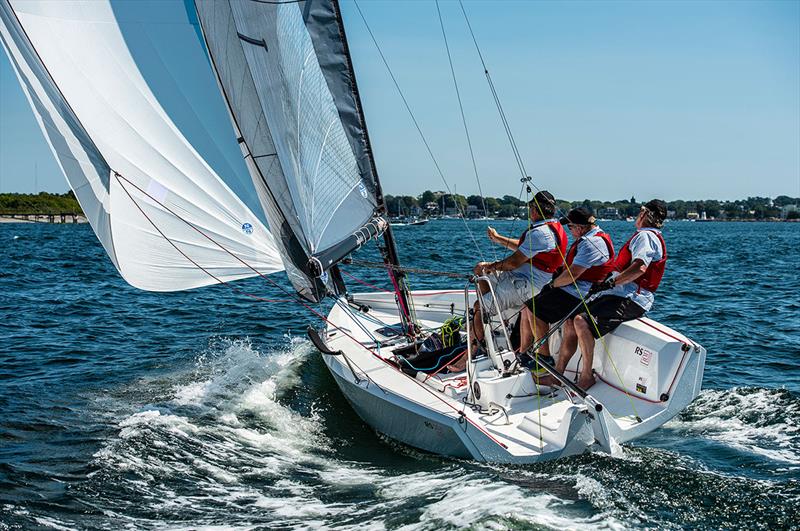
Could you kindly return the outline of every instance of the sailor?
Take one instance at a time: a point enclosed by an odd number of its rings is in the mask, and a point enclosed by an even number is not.
[[[555,197],[547,191],[539,191],[528,204],[530,225],[517,240],[502,236],[492,227],[487,228],[487,235],[492,242],[514,251],[514,253],[499,261],[478,263],[473,270],[476,275],[487,276],[492,285],[491,291],[486,280],[479,281],[480,301],[475,303],[475,315],[479,312],[479,302],[490,315],[498,310],[495,306],[495,296],[500,311],[519,309],[551,279],[553,273],[562,262],[567,244],[567,236],[559,222],[553,218],[555,211]],[[481,340],[483,336],[482,326],[472,326],[476,339]]]
[[[574,320],[574,326],[583,357],[580,384],[584,389],[595,382],[591,371],[595,340],[613,331],[623,322],[641,317],[652,307],[654,296],[664,274],[667,258],[666,246],[660,230],[666,217],[666,205],[663,201],[655,199],[643,205],[635,222],[636,231],[621,249],[615,261],[613,276],[594,286],[590,292],[603,294],[588,304],[588,312],[579,313]]]
[[[562,330],[563,335],[556,367],[562,373],[577,347],[577,337],[574,330],[571,316],[579,310],[579,305],[588,295],[593,283],[602,282],[614,269],[614,249],[610,236],[599,227],[591,211],[583,206],[570,211],[560,222],[567,225],[574,239],[566,255],[566,267],[535,297],[527,301],[525,310],[523,310],[519,352],[525,352],[530,346],[534,337],[542,338],[551,325],[565,319]],[[541,347],[540,354],[546,357],[550,356],[549,343],[545,342]],[[590,385],[589,379],[581,379],[578,384]]]

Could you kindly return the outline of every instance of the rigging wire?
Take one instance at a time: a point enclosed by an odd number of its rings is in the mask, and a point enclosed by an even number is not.
[[[505,112],[476,38],[462,0],[458,0],[472,39],[484,70],[486,78],[515,157],[522,176],[521,179],[530,196],[532,185],[537,191],[541,191],[527,174],[522,158],[513,135]],[[604,339],[599,333],[596,321],[590,310],[586,299],[577,284],[577,280],[572,273],[564,254],[557,246],[566,270],[569,274],[576,291],[590,320],[596,331],[607,357],[610,361],[613,369],[623,389],[624,385],[622,378]],[[626,395],[635,414],[638,417],[632,395],[625,390]],[[541,206],[534,195],[533,199],[541,217],[545,219]],[[596,249],[600,250],[596,243],[589,240],[584,240]],[[556,212],[564,213],[556,204]]]
[[[459,0],[459,5],[461,9],[474,44],[484,70],[484,74],[486,78],[505,130],[522,177],[523,178],[527,177],[527,173],[525,168],[524,163],[515,141],[507,118],[498,94],[479,46],[462,1],[463,0]]]
[[[379,44],[360,7],[358,0],[352,0],[355,6],[383,63],[386,68],[395,87],[428,153],[433,163],[436,170],[449,194],[453,196],[454,202],[461,215],[465,227],[483,261],[483,252],[476,239],[467,222],[465,213],[450,187],[428,141],[423,132],[388,62]]]
[[[448,41],[447,36],[439,3],[439,0],[435,2],[445,48],[447,55],[454,88],[456,95],[461,117],[471,161],[481,200],[484,216],[488,215],[485,199],[483,193],[471,138],[468,127],[458,82]],[[495,247],[491,247],[494,253],[495,262],[497,259],[497,252]]]

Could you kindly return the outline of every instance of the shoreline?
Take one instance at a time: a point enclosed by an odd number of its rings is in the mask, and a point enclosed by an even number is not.
[[[74,221],[72,215],[68,215],[62,222],[60,215],[50,215],[45,214],[41,215],[35,215],[23,218],[4,216],[0,216],[0,224],[9,224],[13,223],[26,224],[34,224],[38,223],[51,224],[63,224],[67,225],[76,224],[83,224],[88,223],[88,219],[82,215],[75,216]]]

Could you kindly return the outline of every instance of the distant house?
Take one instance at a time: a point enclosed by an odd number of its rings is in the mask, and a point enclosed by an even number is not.
[[[695,220],[699,219],[699,215],[698,213],[694,211],[689,211],[691,212],[687,212],[686,218]]]
[[[667,213],[667,218],[670,219],[674,219],[676,216],[676,211],[672,210],[668,210]]]
[[[433,213],[438,211],[439,207],[437,203],[435,202],[427,202],[424,206],[425,210],[429,213]]]
[[[618,219],[620,216],[619,209],[611,207],[607,208],[602,208],[598,209],[597,214],[600,219]]]
[[[793,205],[785,205],[785,206],[781,208],[780,215],[782,219],[786,219],[788,216],[790,212],[796,212],[800,211],[800,209],[797,204]]]

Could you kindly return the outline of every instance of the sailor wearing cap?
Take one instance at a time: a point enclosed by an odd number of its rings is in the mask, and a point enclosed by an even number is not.
[[[660,230],[666,217],[666,204],[659,200],[653,200],[643,205],[635,223],[636,231],[623,247],[614,263],[614,272],[612,277],[594,286],[590,292],[595,293],[603,292],[601,296],[588,304],[588,312],[581,313],[574,318],[574,326],[583,357],[582,367],[579,385],[585,388],[595,382],[591,370],[596,339],[613,331],[623,322],[641,317],[651,308],[654,300],[654,293],[658,287],[665,271],[667,256],[666,246]]]
[[[487,235],[492,242],[515,251],[510,256],[495,262],[479,262],[474,269],[474,274],[488,277],[495,295],[493,298],[486,280],[479,281],[480,301],[489,314],[496,312],[495,297],[500,311],[520,308],[547,283],[551,280],[553,272],[562,264],[567,244],[567,236],[560,223],[553,218],[556,204],[554,196],[546,191],[539,191],[528,204],[530,224],[527,230],[517,239],[501,236],[491,226],[487,230]],[[470,328],[475,331],[475,336],[479,341],[483,336],[482,326]],[[474,308],[478,312],[478,302]]]
[[[614,269],[614,250],[610,236],[595,224],[596,220],[589,209],[580,207],[570,211],[560,222],[567,225],[575,239],[566,256],[567,267],[547,286],[535,297],[526,303],[527,309],[523,314],[519,351],[524,352],[531,344],[534,336],[540,339],[548,330],[550,325],[569,317],[586,296],[594,283],[603,281]],[[571,318],[564,323],[562,341],[556,368],[562,372],[577,346],[577,340]],[[541,355],[550,356],[549,346],[546,341],[541,348]]]

